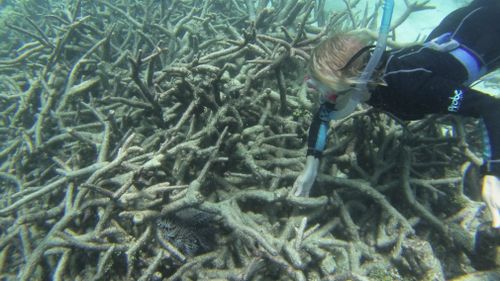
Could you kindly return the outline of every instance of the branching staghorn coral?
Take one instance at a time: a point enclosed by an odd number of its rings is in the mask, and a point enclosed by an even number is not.
[[[340,30],[373,27],[377,15],[366,8],[359,14],[359,1],[346,1],[346,9],[329,15],[323,11],[324,1],[189,1],[83,0],[79,1],[32,1],[37,13],[23,6],[8,27],[20,45],[7,44],[12,50],[0,60],[1,89],[0,102],[0,277],[9,280],[179,280],[194,279],[265,280],[373,280],[389,266],[395,269],[390,273],[395,281],[405,277],[445,279],[472,269],[468,260],[449,260],[446,250],[465,256],[471,251],[471,240],[481,218],[481,205],[464,194],[459,166],[468,161],[477,163],[478,140],[469,138],[476,129],[460,120],[433,117],[417,122],[404,123],[366,108],[343,120],[333,122],[329,144],[312,198],[294,197],[290,190],[304,163],[306,130],[316,102],[301,83],[311,48],[326,34]],[[214,238],[193,232],[202,216]],[[407,1],[407,15],[427,5]],[[453,124],[459,133],[449,135],[442,133],[443,124]]]

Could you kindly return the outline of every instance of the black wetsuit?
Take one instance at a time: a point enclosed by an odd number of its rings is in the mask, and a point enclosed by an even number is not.
[[[420,45],[391,51],[386,53],[381,64],[385,69],[384,79],[388,86],[378,86],[370,90],[372,94],[368,104],[391,113],[404,120],[413,120],[423,118],[426,114],[447,113],[482,118],[486,127],[489,143],[487,159],[492,160],[485,165],[487,173],[500,177],[500,163],[494,161],[500,159],[500,99],[468,88],[469,73],[463,63],[448,52]],[[476,0],[469,5],[454,11],[446,17],[430,34],[427,42],[446,33],[454,34],[452,38],[459,42],[466,53],[471,55],[483,70],[490,72],[498,67],[500,63],[500,0]],[[328,121],[324,113],[333,110],[333,105],[323,103],[314,118],[309,131],[308,148],[308,155],[320,156],[322,146],[318,144],[325,135],[319,128]]]

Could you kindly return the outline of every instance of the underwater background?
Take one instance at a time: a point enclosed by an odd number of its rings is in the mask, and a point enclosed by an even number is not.
[[[481,129],[476,120],[449,116],[429,116],[420,121],[403,122],[366,106],[345,119],[332,122],[327,149],[324,154],[312,197],[296,197],[290,191],[305,162],[307,129],[319,100],[303,85],[311,49],[323,38],[337,32],[367,28],[376,32],[381,12],[382,1],[266,0],[62,0],[0,0],[0,247],[0,280],[447,280],[500,280],[500,242],[486,230],[490,219],[478,194],[482,144]],[[471,1],[434,1],[397,0],[394,21],[402,22],[391,34],[389,48],[420,43],[445,14]],[[483,78],[479,87],[492,94],[499,93],[497,73]]]

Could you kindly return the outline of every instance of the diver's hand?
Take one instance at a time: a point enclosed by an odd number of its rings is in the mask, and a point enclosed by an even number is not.
[[[500,228],[500,180],[495,176],[491,175],[487,175],[483,177],[482,190],[482,197],[492,215],[492,226],[495,228]]]
[[[294,183],[293,187],[293,191],[295,196],[302,196],[306,197],[308,196],[314,182],[316,178],[319,165],[319,159],[311,155],[306,157],[306,163],[305,167],[303,171],[299,176]]]

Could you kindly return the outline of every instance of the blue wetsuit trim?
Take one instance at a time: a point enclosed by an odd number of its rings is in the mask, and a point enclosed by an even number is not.
[[[454,57],[466,68],[468,75],[468,80],[464,84],[468,85],[472,83],[478,79],[486,73],[486,69],[482,68],[481,65],[474,55],[470,53],[464,47],[460,47],[450,52],[450,54]]]
[[[443,52],[447,52],[463,65],[467,72],[468,78],[464,84],[469,85],[484,75],[488,71],[484,66],[484,62],[472,51],[453,38],[452,39],[452,34],[449,32],[441,35],[435,38],[424,44],[425,47],[433,49],[439,51]]]

